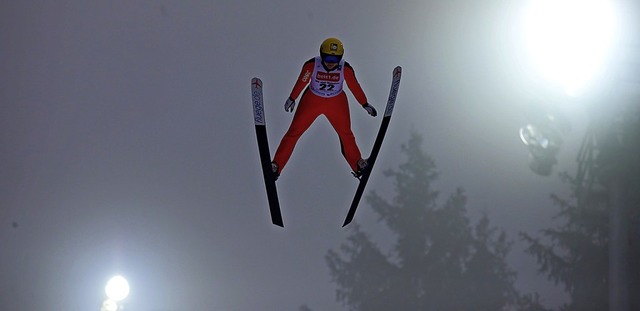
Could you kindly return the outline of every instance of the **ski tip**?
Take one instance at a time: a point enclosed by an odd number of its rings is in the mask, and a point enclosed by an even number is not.
[[[260,78],[254,77],[253,79],[252,77],[251,83],[252,87],[257,88],[262,88],[262,82]]]
[[[393,71],[393,76],[395,77],[401,75],[402,71],[402,67],[400,66],[396,66]]]

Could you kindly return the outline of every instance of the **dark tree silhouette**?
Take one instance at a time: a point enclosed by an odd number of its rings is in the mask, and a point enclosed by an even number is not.
[[[520,296],[514,287],[516,273],[509,268],[505,261],[511,246],[504,232],[492,227],[486,214],[474,225],[467,216],[467,198],[462,189],[458,189],[443,202],[438,201],[438,192],[433,187],[438,175],[433,159],[421,149],[422,138],[414,132],[407,143],[403,144],[401,149],[407,161],[399,165],[398,169],[385,171],[385,176],[393,178],[396,194],[392,201],[387,201],[375,192],[367,196],[367,200],[379,218],[394,234],[395,242],[387,255],[356,222],[350,227],[351,233],[346,242],[337,250],[329,250],[326,258],[333,280],[337,285],[337,299],[351,310],[476,310],[494,311],[511,309],[526,310],[545,310],[538,302],[537,296]]]
[[[564,173],[559,176],[563,181],[571,185],[573,194],[568,200],[555,195],[551,195],[552,202],[559,207],[559,212],[555,217],[563,222],[555,227],[542,230],[543,239],[526,233],[521,233],[521,238],[529,244],[527,251],[535,257],[539,265],[539,272],[546,275],[548,279],[563,286],[569,295],[570,301],[559,308],[563,311],[592,311],[609,309],[608,292],[609,219],[608,190],[597,182],[578,204],[579,182],[568,174]],[[631,276],[630,293],[631,310],[638,310],[640,306],[640,271],[637,264],[640,260],[640,248],[637,247],[640,237],[638,233],[640,210],[630,210],[629,220],[635,230],[631,233],[629,259]],[[637,194],[635,197],[635,207],[639,203]]]

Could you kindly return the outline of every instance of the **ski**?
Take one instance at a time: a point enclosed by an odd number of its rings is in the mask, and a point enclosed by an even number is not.
[[[271,166],[271,158],[267,135],[263,101],[262,81],[256,77],[251,80],[252,103],[253,107],[255,128],[261,165],[266,188],[272,223],[277,226],[284,227],[277,192],[274,175]]]
[[[389,124],[394,107],[400,83],[402,68],[398,65],[393,71],[391,87],[382,122],[381,124],[368,161],[368,165],[359,179],[359,183],[356,192],[345,220],[342,227],[344,227],[351,223],[354,217],[357,208],[360,201],[376,160]]]

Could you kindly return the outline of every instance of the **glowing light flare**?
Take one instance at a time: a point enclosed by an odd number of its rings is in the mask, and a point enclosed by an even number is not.
[[[128,281],[122,276],[113,276],[107,283],[105,287],[105,292],[108,298],[112,300],[117,302],[123,300],[129,295],[130,289]]]
[[[119,307],[117,302],[111,299],[106,299],[108,300],[103,301],[102,308],[101,306],[101,311],[118,311],[118,309]]]
[[[554,81],[562,84],[569,95],[577,95],[601,68],[610,52],[616,33],[616,16],[611,0],[532,0],[528,9],[525,24],[525,33],[528,51],[536,66],[543,76]]]

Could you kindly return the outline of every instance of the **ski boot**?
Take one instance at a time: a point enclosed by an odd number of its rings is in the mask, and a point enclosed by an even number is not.
[[[273,175],[274,182],[275,181],[277,181],[279,177],[280,174],[278,173],[279,169],[279,165],[275,162],[271,162],[271,167]]]
[[[355,178],[360,179],[364,172],[368,166],[368,162],[367,159],[359,159],[357,163],[357,170],[356,172],[352,172],[352,174]]]

